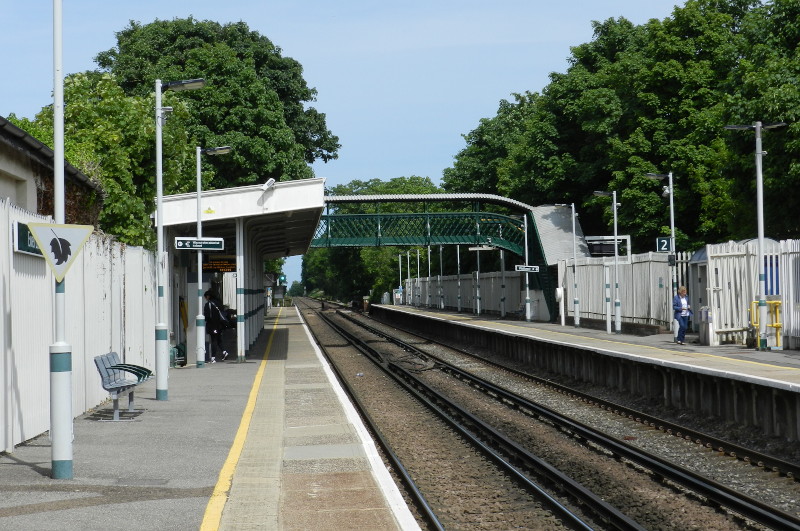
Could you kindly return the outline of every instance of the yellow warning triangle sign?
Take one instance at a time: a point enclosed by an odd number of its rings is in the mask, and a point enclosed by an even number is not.
[[[94,229],[92,225],[82,225],[39,223],[28,223],[28,227],[40,250],[54,274],[56,281],[61,282],[65,275]]]

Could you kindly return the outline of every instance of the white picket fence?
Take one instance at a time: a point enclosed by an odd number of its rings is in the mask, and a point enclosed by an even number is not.
[[[752,335],[751,309],[760,292],[757,241],[752,240],[745,242],[730,242],[706,246],[707,263],[692,264],[692,277],[700,279],[696,282],[696,290],[701,293],[705,290],[706,298],[702,304],[708,308],[707,324],[709,337],[708,344],[735,343],[742,344],[747,341],[748,334]],[[768,346],[774,347],[779,345],[794,348],[800,332],[800,325],[796,317],[796,302],[800,286],[797,281],[798,240],[779,241],[765,240],[763,272],[765,272],[765,299],[779,302],[780,314],[773,319],[768,319],[768,323],[780,323],[780,329],[771,327],[767,328]]]
[[[89,239],[67,273],[65,279],[65,338],[72,351],[72,412],[77,416],[101,403],[109,394],[102,389],[93,357],[115,350],[126,362],[154,368],[155,284],[153,255],[141,248],[122,245],[109,237],[95,233]],[[47,222],[42,218],[0,199],[0,303],[2,307],[0,318],[0,433],[1,451],[12,451],[14,446],[49,430],[49,347],[54,341],[54,277],[42,257],[15,251],[14,239],[17,235],[18,223]]]
[[[745,344],[752,329],[750,312],[753,301],[758,299],[758,254],[756,241],[745,241],[708,245],[699,253],[678,253],[675,269],[678,286],[687,286],[694,313],[692,327],[701,333],[701,341],[711,345],[726,343]],[[623,322],[644,323],[672,327],[672,273],[666,254],[648,253],[631,256],[630,261],[618,260],[619,294]],[[768,331],[769,347],[800,348],[800,240],[777,241],[765,240],[764,267],[766,282],[766,299],[780,302],[780,312],[768,320],[770,324],[780,323],[780,328],[770,327]],[[582,318],[606,319],[605,282],[611,287],[610,298],[614,301],[614,258],[589,258],[577,260],[577,279],[580,314]],[[573,264],[570,260],[558,262],[559,285],[564,289],[563,306],[566,317],[574,316],[573,299],[574,295]]]
[[[574,317],[574,298],[576,293],[573,272],[577,278],[577,293],[581,318],[606,320],[608,308],[605,297],[610,297],[612,305],[617,296],[619,297],[623,322],[670,326],[672,319],[672,273],[665,254],[659,253],[647,253],[618,259],[616,266],[613,257],[599,257],[578,259],[575,271],[571,260],[558,262],[558,283],[563,289],[563,305],[565,313],[568,317]],[[679,256],[677,270],[679,284],[684,283],[686,256]],[[615,280],[618,276],[619,292],[615,291]],[[606,294],[606,285],[610,287]]]

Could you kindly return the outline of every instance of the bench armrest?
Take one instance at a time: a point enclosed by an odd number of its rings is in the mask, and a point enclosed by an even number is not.
[[[117,364],[109,367],[111,369],[115,369],[120,370],[134,374],[137,378],[138,382],[142,382],[148,379],[152,376],[152,371],[144,367],[128,364]]]

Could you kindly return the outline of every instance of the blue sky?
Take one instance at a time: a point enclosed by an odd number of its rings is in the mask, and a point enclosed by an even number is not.
[[[302,63],[307,83],[319,91],[314,107],[327,115],[327,123],[342,145],[338,160],[314,166],[317,176],[326,178],[330,186],[355,180],[382,179],[415,175],[429,177],[438,183],[444,169],[452,165],[453,158],[465,145],[462,137],[476,127],[480,119],[495,116],[499,102],[517,92],[543,90],[551,72],[565,72],[571,47],[592,40],[592,22],[623,16],[638,25],[652,18],[662,19],[670,15],[679,0],[493,0],[414,0],[402,2],[355,0],[289,2],[285,0],[230,0],[224,3],[201,0],[137,0],[130,2],[102,0],[63,0],[63,67],[66,74],[95,68],[94,55],[115,45],[114,33],[126,27],[131,19],[142,23],[188,17],[225,23],[242,21],[280,47],[284,54]],[[30,117],[52,101],[52,1],[0,0],[0,44],[5,53],[0,54],[0,114]],[[292,257],[285,268],[289,282],[300,279],[300,257]]]

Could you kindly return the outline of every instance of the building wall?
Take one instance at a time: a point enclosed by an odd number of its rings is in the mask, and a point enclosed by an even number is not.
[[[24,209],[35,212],[37,208],[37,180],[29,160],[17,151],[9,148],[9,146],[0,143],[0,199],[7,199]]]

